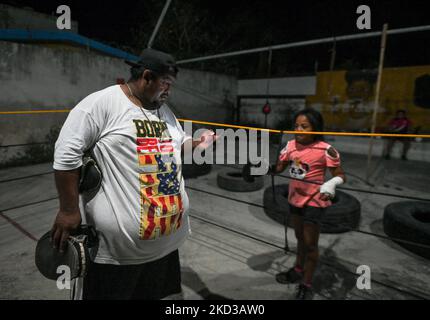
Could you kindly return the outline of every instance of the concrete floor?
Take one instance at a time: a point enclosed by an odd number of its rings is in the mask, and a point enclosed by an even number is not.
[[[192,234],[180,250],[184,295],[186,299],[291,299],[294,291],[294,285],[279,285],[275,280],[275,274],[293,265],[295,256],[291,253],[285,254],[280,248],[284,242],[284,227],[268,218],[261,208],[216,197],[195,190],[188,190],[191,203]],[[316,293],[315,299],[430,299],[430,261],[415,255],[389,240],[354,232],[339,234],[322,234],[320,238],[321,261],[314,282]],[[9,209],[25,204],[56,197],[56,192],[52,173],[42,176],[9,182],[0,183],[0,250],[0,299],[68,299],[70,290],[58,290],[54,281],[48,280],[38,273],[34,263],[35,240],[50,228],[59,205],[56,199],[16,209]],[[372,181],[376,186],[370,187],[364,183],[366,158],[355,155],[343,154],[344,167],[349,179],[345,187],[430,198],[428,186],[430,182],[429,163],[414,161],[374,161]],[[362,209],[361,230],[383,235],[382,224],[383,209],[389,203],[403,200],[398,198],[347,191],[361,201]],[[221,170],[235,170],[216,164],[209,175],[187,180],[187,186],[259,204],[263,202],[263,190],[246,193],[235,193],[217,188],[216,175]],[[13,168],[0,171],[0,181],[13,178],[51,171],[51,163]],[[359,290],[356,286],[356,270],[359,265],[367,265],[371,268],[372,286],[370,290]],[[264,243],[200,220],[202,218],[269,242]],[[294,230],[288,229],[288,239],[291,249],[295,250]],[[276,178],[276,184],[286,183],[288,179]],[[270,186],[270,177],[266,177],[266,187]]]

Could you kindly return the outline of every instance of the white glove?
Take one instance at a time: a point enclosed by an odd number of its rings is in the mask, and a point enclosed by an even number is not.
[[[344,183],[344,181],[340,176],[336,176],[324,183],[320,188],[320,193],[324,194],[328,194],[332,199],[333,197],[334,199],[335,195],[336,186]]]

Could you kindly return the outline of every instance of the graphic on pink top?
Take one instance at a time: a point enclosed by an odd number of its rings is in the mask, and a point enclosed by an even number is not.
[[[284,149],[282,149],[279,157],[279,161],[288,162],[288,170],[291,177],[298,180],[291,180],[289,184],[289,193],[288,200],[291,205],[298,207],[310,206],[317,207],[326,207],[332,205],[330,200],[324,201],[319,198],[319,191],[320,185],[303,182],[299,180],[305,180],[315,182],[320,184],[324,183],[324,179],[326,168],[331,167],[340,167],[340,158],[339,153],[335,150],[337,154],[335,158],[330,156],[327,151],[332,146],[327,143],[322,141],[317,141],[308,145],[301,145],[294,140],[290,140]]]

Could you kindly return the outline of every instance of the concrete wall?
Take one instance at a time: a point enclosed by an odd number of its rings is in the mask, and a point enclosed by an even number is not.
[[[360,156],[359,158],[368,157],[370,138],[368,137],[338,136],[332,136],[326,135],[324,138],[326,142],[335,147],[341,154],[350,154]],[[417,138],[411,140],[410,148],[407,154],[408,160],[427,162],[430,163],[430,140]],[[373,139],[372,156],[372,161],[375,163],[380,160],[385,153],[386,144],[388,140],[377,137]],[[401,159],[403,144],[397,140],[391,152],[391,159]],[[285,145],[287,141],[294,139],[294,134],[284,134],[281,142]],[[367,160],[364,160],[362,166],[365,169],[367,165]]]
[[[31,45],[8,42],[0,42],[0,85],[2,93],[0,97],[0,110],[5,111],[32,110],[70,109],[79,101],[93,91],[99,90],[109,85],[115,84],[117,78],[128,76],[128,67],[118,59],[105,56],[97,56],[93,53],[82,50],[69,50],[65,48],[53,48],[37,45]],[[67,115],[66,113],[48,113],[33,115],[0,115],[0,145],[24,143],[31,141],[43,141],[50,128],[56,125],[61,125]]]
[[[289,78],[270,79],[269,94],[277,95],[314,95],[316,88],[316,77],[293,77]],[[280,99],[269,99],[272,111],[267,117],[267,128],[278,128],[281,121],[285,123],[285,119],[291,118],[295,111],[299,110],[305,107],[306,103],[305,99],[295,99],[284,98]],[[360,155],[367,155],[369,147],[369,138],[353,137],[326,136],[326,140],[334,146],[341,152]],[[242,99],[241,104],[241,123],[245,123],[254,124],[263,127],[265,119],[262,109],[267,99]],[[238,95],[265,95],[267,87],[267,79],[254,79],[250,80],[238,80]],[[412,140],[411,147],[408,153],[408,159],[420,161],[430,162],[430,141],[427,139]],[[383,153],[387,139],[375,138],[372,153],[375,158],[380,157]],[[392,158],[400,158],[403,145],[398,141],[394,146],[392,152]],[[292,128],[285,127],[282,129],[291,130]],[[288,139],[292,139],[293,135],[288,135]]]
[[[285,123],[285,121],[292,118],[293,114],[305,106],[305,99],[294,99],[284,98],[282,99],[269,99],[269,103],[271,108],[271,112],[267,117],[267,128],[276,128],[288,130],[291,130],[291,128],[286,127],[280,123]],[[265,127],[265,116],[262,111],[263,107],[266,103],[266,99],[241,99],[241,105],[240,122],[244,124],[254,124],[260,127]]]
[[[57,19],[60,15],[50,15],[42,13],[36,12],[30,8],[19,8],[4,4],[0,4],[0,29],[29,29],[52,30],[58,30],[56,24]],[[72,20],[71,30],[70,31],[78,33],[78,22]],[[53,7],[52,12],[56,13],[57,7]],[[70,15],[73,19],[73,10]]]
[[[129,79],[129,67],[120,59],[109,57],[75,47],[55,47],[32,44],[22,44],[0,41],[0,111],[70,109],[88,94],[114,84],[118,78]],[[231,120],[232,104],[236,100],[237,80],[233,77],[191,70],[181,69],[171,97],[169,103],[178,117],[220,122],[225,122]],[[46,135],[52,127],[62,125],[68,113],[44,113],[36,114],[0,115],[0,145],[18,144],[44,141]],[[1,148],[0,153],[0,162],[18,152],[21,148]]]
[[[174,87],[169,104],[176,112],[178,116],[189,119],[227,123],[232,123],[233,119],[233,110],[236,99],[237,91],[237,78],[221,74],[185,69],[181,69]]]
[[[353,137],[327,136],[326,141],[336,147],[341,152],[360,155],[368,155],[370,138],[364,137]],[[427,139],[412,139],[410,148],[407,157],[411,160],[430,162],[430,141]],[[387,141],[388,140],[378,137],[373,139],[372,155],[376,157],[381,157],[384,152]],[[399,140],[394,146],[391,153],[391,158],[401,158],[403,145]]]
[[[268,94],[275,95],[314,95],[316,88],[316,76],[304,76],[302,77],[274,78],[269,79],[269,89]],[[250,79],[246,80],[238,80],[238,95],[266,95],[267,93],[268,79]]]
[[[302,77],[277,78],[265,79],[251,79],[238,81],[238,95],[300,95],[302,96],[315,94],[316,82],[316,77],[312,76],[306,76]],[[272,128],[279,127],[280,123],[285,123],[286,119],[289,119],[295,111],[302,109],[305,105],[305,99],[287,98],[270,98],[269,102],[272,111],[267,118],[267,127]],[[241,99],[241,111],[240,118],[242,123],[247,123],[264,126],[265,122],[265,116],[261,111],[267,99]],[[283,127],[283,129],[291,129],[289,128]]]

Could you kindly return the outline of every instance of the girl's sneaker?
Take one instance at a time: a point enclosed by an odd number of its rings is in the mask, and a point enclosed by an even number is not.
[[[297,272],[295,269],[295,267],[292,267],[292,268],[285,272],[278,273],[276,276],[276,281],[282,284],[295,283],[296,283],[302,279],[303,275],[303,273],[301,272]]]

